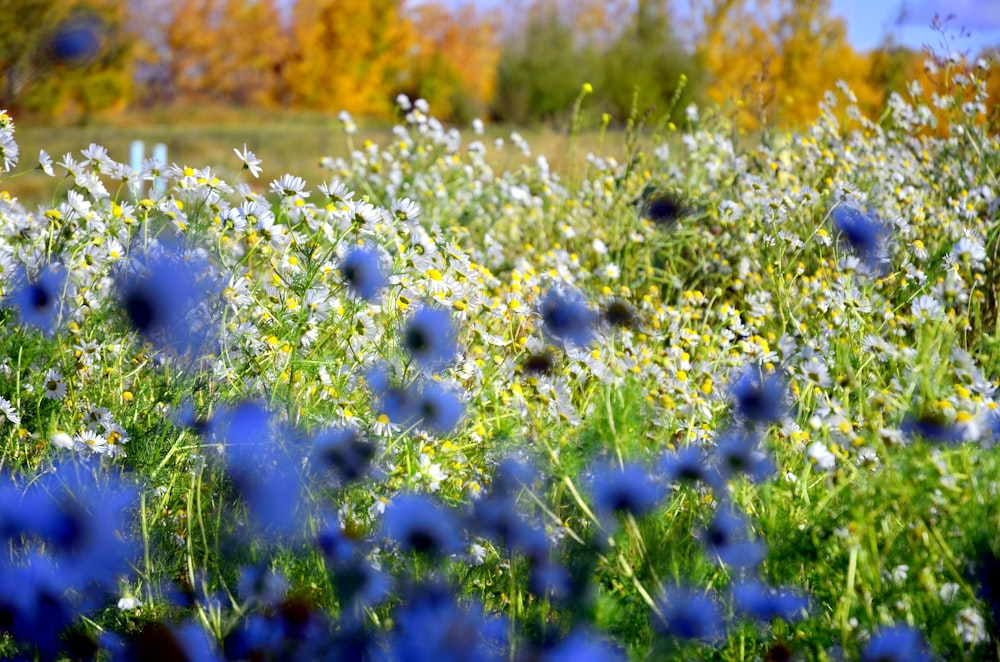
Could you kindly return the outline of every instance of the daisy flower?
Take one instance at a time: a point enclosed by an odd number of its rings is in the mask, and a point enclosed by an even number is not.
[[[21,421],[20,415],[10,401],[0,395],[0,415],[4,416],[0,420],[0,424],[2,424],[4,418],[15,425],[19,425]]]
[[[260,166],[261,161],[253,152],[248,150],[245,142],[242,152],[234,147],[234,153],[243,161],[242,170],[248,170],[254,178],[258,178],[263,169]]]
[[[65,381],[61,373],[56,368],[50,368],[46,373],[44,379],[43,394],[45,398],[56,400],[60,400],[65,396],[67,389]]]

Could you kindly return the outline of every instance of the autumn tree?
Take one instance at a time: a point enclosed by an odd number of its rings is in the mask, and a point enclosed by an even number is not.
[[[465,122],[483,113],[488,107],[496,91],[496,77],[499,54],[496,31],[496,17],[482,14],[469,2],[452,10],[438,3],[423,3],[413,9],[408,15],[414,27],[414,43],[406,73],[406,79],[399,91],[428,100],[436,116]]]
[[[415,41],[412,23],[401,16],[402,0],[298,0],[293,9],[292,43],[293,47],[283,74],[293,103],[301,107],[333,111],[346,110],[357,115],[386,116],[391,113],[393,98],[392,91],[406,79],[407,61]]]
[[[140,38],[140,46],[137,52],[137,73],[143,101],[148,105],[181,100],[243,105],[248,104],[273,106],[284,98],[282,67],[288,55],[288,35],[282,25],[275,0],[131,0],[131,27]]]
[[[772,124],[800,125],[816,116],[819,100],[840,80],[844,80],[857,96],[862,109],[872,111],[880,105],[881,97],[870,76],[871,66],[867,56],[854,50],[847,41],[844,21],[831,15],[830,0],[764,0],[751,6],[744,0],[695,0],[701,20],[697,54],[709,75],[708,96],[722,105],[736,102],[735,112],[741,125],[747,128],[758,128]]]

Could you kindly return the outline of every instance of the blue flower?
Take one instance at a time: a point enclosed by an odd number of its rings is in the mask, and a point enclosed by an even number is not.
[[[862,652],[861,657],[862,662],[929,662],[933,659],[930,651],[925,642],[922,634],[917,630],[908,626],[898,625],[884,628],[877,632]]]
[[[543,330],[555,343],[563,345],[572,344],[582,347],[588,345],[595,337],[595,328],[598,317],[596,313],[589,308],[582,294],[575,289],[556,287],[547,291],[542,297],[538,307],[543,323]]]
[[[356,247],[346,254],[340,264],[339,269],[345,283],[351,292],[363,299],[369,301],[376,301],[379,290],[387,284],[388,279],[381,264],[381,257],[378,251],[368,247]]]
[[[502,660],[508,659],[506,636],[508,627],[503,619],[487,617],[477,602],[464,606],[457,603],[449,588],[437,584],[420,587],[407,596],[403,605],[397,609],[395,616],[396,626],[392,634],[388,659],[404,662],[423,662],[432,660],[443,662]]]
[[[457,352],[456,335],[449,312],[436,307],[424,306],[416,311],[407,322],[402,332],[402,345],[417,364],[426,370],[433,372],[443,368],[453,361]]]
[[[509,496],[490,496],[473,502],[471,524],[483,535],[506,549],[508,557],[516,551],[533,551],[529,548],[536,539],[534,535],[536,531],[523,518],[518,511],[514,498]]]
[[[845,204],[840,204],[832,212],[833,224],[844,242],[866,266],[873,270],[881,268],[881,254],[888,231],[885,225],[879,220],[859,209]]]
[[[765,425],[779,421],[787,411],[786,401],[787,387],[784,377],[779,372],[768,372],[757,366],[752,365],[743,369],[733,384],[730,391],[733,402],[734,411],[738,419],[752,423]]]
[[[661,498],[661,490],[641,465],[629,463],[620,469],[615,465],[602,467],[595,471],[592,486],[592,490],[597,511],[605,515],[628,514],[639,516],[647,514],[657,506]]]
[[[461,550],[462,540],[456,519],[452,513],[422,495],[402,495],[396,497],[386,509],[383,522],[383,527],[385,535],[398,543],[402,549],[437,557],[453,554]]]
[[[541,660],[545,662],[607,662],[624,661],[628,658],[621,649],[598,636],[594,633],[582,628],[577,628],[558,644],[542,655]]]
[[[300,526],[303,485],[297,468],[301,460],[287,453],[280,445],[281,428],[273,422],[271,414],[261,405],[251,401],[244,401],[232,407],[221,410],[213,420],[208,433],[224,444],[225,456],[225,472],[240,498],[247,506],[251,533],[263,537],[289,535]]]
[[[195,258],[187,259],[176,248],[169,248],[164,252],[148,254],[133,272],[124,272],[119,279],[120,304],[128,319],[137,332],[158,349],[170,349],[182,357],[190,352],[197,353],[211,348],[208,343],[213,289],[205,278],[205,273],[210,271],[207,261]]]
[[[746,522],[729,507],[724,506],[719,508],[703,534],[707,553],[715,556],[726,565],[737,568],[747,568],[757,566],[765,556],[764,545],[749,537]]]
[[[666,451],[660,461],[659,467],[663,480],[668,484],[679,482],[695,483],[700,481],[711,484],[713,477],[707,467],[705,453],[698,446],[688,445],[677,451]]]
[[[66,272],[57,270],[49,264],[33,280],[28,277],[23,267],[15,278],[13,290],[11,294],[12,304],[16,309],[22,325],[38,327],[45,335],[53,332],[60,315],[62,307],[63,290],[66,280]]]
[[[60,64],[77,66],[85,64],[97,56],[101,48],[101,33],[103,29],[102,21],[97,15],[86,14],[64,22],[57,27],[51,37],[48,50],[54,61]]]
[[[934,412],[907,415],[900,428],[902,433],[911,440],[922,439],[929,442],[952,445],[961,443],[964,439],[963,431],[959,426]]]
[[[789,622],[793,622],[802,618],[808,610],[809,602],[805,596],[790,590],[775,590],[766,586],[757,580],[750,580],[735,584],[732,589],[734,604],[737,610],[753,618],[763,621],[769,621],[776,618]]]
[[[656,623],[659,630],[668,634],[682,639],[714,642],[724,634],[724,624],[721,612],[717,603],[710,595],[686,586],[672,585],[665,587],[665,597],[658,602],[662,615]]]
[[[713,452],[714,465],[723,483],[735,475],[741,473],[747,475],[753,483],[763,482],[774,473],[775,467],[769,455],[760,448],[762,438],[759,434],[740,429],[734,428],[721,435]]]
[[[322,432],[315,438],[312,458],[316,468],[334,473],[342,482],[349,483],[361,479],[369,472],[376,450],[375,445],[361,434],[355,427],[333,427]]]
[[[420,390],[416,405],[421,426],[436,435],[445,436],[453,431],[463,416],[465,406],[461,399],[455,393],[436,382],[429,382]]]

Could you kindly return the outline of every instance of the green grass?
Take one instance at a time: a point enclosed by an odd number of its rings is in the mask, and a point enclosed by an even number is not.
[[[995,185],[1000,142],[955,106],[966,149],[926,137],[899,106],[879,126],[826,115],[806,134],[782,136],[782,148],[732,143],[728,119],[708,112],[683,132],[608,135],[596,128],[573,138],[525,130],[533,158],[491,142],[507,130],[490,127],[485,154],[447,147],[447,137],[409,125],[407,140],[375,127],[348,138],[325,117],[282,118],[281,124],[247,114],[224,124],[45,129],[18,126],[23,172],[40,146],[57,156],[96,141],[121,160],[131,138],[169,143],[171,162],[212,167],[224,182],[243,181],[267,196],[245,198],[196,173],[176,179],[161,200],[138,203],[76,189],[91,206],[79,212],[63,202],[72,181],[16,172],[2,181],[10,194],[44,207],[37,215],[6,202],[0,209],[5,307],[0,314],[0,393],[15,414],[0,414],[0,460],[12,494],[66,471],[123,476],[141,495],[121,535],[136,541],[136,552],[112,593],[72,622],[87,637],[113,631],[140,651],[158,627],[192,623],[219,647],[250,618],[269,624],[307,612],[335,634],[358,622],[388,651],[433,641],[434,623],[455,626],[443,648],[479,642],[489,656],[512,660],[590,630],[633,659],[755,659],[857,659],[884,627],[908,625],[943,659],[996,659],[999,632],[975,567],[998,550],[998,335],[993,300],[996,205],[982,187]],[[134,328],[122,303],[123,263],[141,260],[154,240],[199,249],[158,293],[164,297],[209,263],[217,277],[199,309],[181,300],[169,315],[219,341],[207,356],[181,356]],[[665,479],[664,457],[695,447],[709,460],[732,429],[760,432],[759,453],[774,465],[766,481],[733,475],[711,487]],[[461,551],[439,558],[403,549],[382,528],[397,499],[407,493],[427,495],[460,522]],[[553,286],[580,291],[597,318],[616,300],[634,312],[623,329],[598,324],[587,347],[563,346],[539,306]],[[448,309],[458,338],[455,361],[431,375],[423,372],[399,332],[421,304]],[[46,262],[67,272],[51,335],[19,323],[17,269],[34,277]],[[350,425],[371,441],[372,466],[362,481],[338,479],[313,451],[318,433]],[[651,511],[606,516],[595,496],[602,476],[627,464],[642,467],[659,500]],[[731,589],[748,576],[808,597],[808,611],[759,623],[738,614]],[[723,626],[712,642],[663,633],[662,620],[677,604],[677,583],[715,600]],[[412,398],[439,383],[462,398],[464,415],[454,429],[435,432],[428,423],[445,405],[422,405],[416,422],[384,416],[404,408],[372,370],[379,367]],[[392,278],[373,303],[350,296],[339,268],[344,251],[360,243],[383,251]],[[705,546],[716,514],[728,507],[741,518],[740,536],[760,543],[767,555],[746,571],[723,563]],[[428,621],[413,608],[430,604],[420,591],[440,582],[466,607],[472,600],[499,622],[502,644],[477,639],[490,629],[441,605]],[[833,210],[847,203],[863,209],[886,243],[867,249],[837,232]],[[506,541],[479,528],[487,519],[472,509],[501,493],[526,531]],[[18,578],[27,549],[61,559],[59,541],[13,532],[4,568]],[[54,445],[66,435],[84,441],[89,433],[128,436],[120,457]],[[740,375],[750,369],[781,376],[783,401],[767,406],[767,391],[741,395]],[[349,562],[324,558],[317,537],[332,520],[358,552]],[[373,566],[387,582],[385,592],[352,605],[348,579]],[[273,600],[240,584],[251,566],[274,571],[287,583]],[[665,190],[685,204],[677,218],[650,219],[643,201]],[[335,177],[382,214],[327,197],[314,185]],[[268,193],[266,184],[288,172],[307,178],[309,198]],[[279,538],[256,518],[290,494],[298,496],[271,525],[295,524]],[[245,143],[263,159],[264,175],[254,181],[231,152]],[[513,456],[533,467],[506,484],[496,473]],[[408,219],[392,205],[405,195],[419,205],[419,220]],[[347,159],[334,173],[317,165],[328,154]],[[139,597],[141,607],[119,611],[115,597]],[[266,475],[263,502],[252,498],[258,470]],[[66,394],[46,397],[52,381],[65,382]],[[171,586],[189,594],[190,602],[171,600]],[[14,654],[17,643],[8,635],[0,654]],[[13,508],[0,494],[0,516]],[[542,350],[552,365],[538,371]]]

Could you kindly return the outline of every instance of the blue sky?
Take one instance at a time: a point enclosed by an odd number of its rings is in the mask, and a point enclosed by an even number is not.
[[[891,32],[895,37],[895,42],[918,49],[928,44],[940,52],[941,36],[928,27],[936,13],[943,18],[949,14],[955,14],[955,20],[949,24],[956,35],[963,26],[972,36],[954,39],[949,49],[977,54],[986,46],[1000,46],[1000,0],[831,0],[833,13],[844,18],[847,23],[849,40],[856,49],[867,50],[877,47],[886,33]],[[510,0],[442,0],[447,4],[455,5],[470,1],[480,7],[512,4]],[[687,0],[671,0],[676,8],[683,12],[689,7]],[[418,4],[423,0],[407,0],[412,5]]]
[[[833,13],[842,16],[847,22],[849,39],[855,48],[866,50],[878,46],[884,33],[893,32],[897,43],[917,48],[928,44],[940,50],[941,36],[929,28],[933,15],[938,14],[943,18],[952,13],[956,17],[949,25],[955,36],[963,26],[972,36],[953,39],[951,50],[970,51],[974,56],[984,47],[1000,45],[1000,0],[832,0]]]

